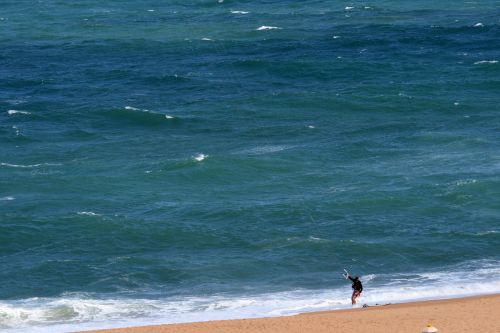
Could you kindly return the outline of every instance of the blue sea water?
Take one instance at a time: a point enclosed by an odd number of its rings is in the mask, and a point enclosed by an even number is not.
[[[179,1],[16,1],[0,1],[0,332],[58,332],[132,325],[280,315],[349,307],[350,285],[340,276],[344,268],[361,277],[366,287],[360,302],[371,304],[500,292],[500,1],[233,1],[229,0]]]

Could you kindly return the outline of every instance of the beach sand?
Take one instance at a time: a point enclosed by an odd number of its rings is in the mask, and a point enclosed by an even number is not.
[[[247,333],[300,333],[304,332],[325,333],[339,332],[360,333],[419,333],[428,323],[432,323],[442,333],[460,333],[464,332],[485,333],[500,333],[500,294],[494,295],[434,301],[429,301],[377,306],[357,309],[308,313],[285,317],[216,321],[139,327],[93,331],[103,333],[202,333],[232,333],[236,332]]]

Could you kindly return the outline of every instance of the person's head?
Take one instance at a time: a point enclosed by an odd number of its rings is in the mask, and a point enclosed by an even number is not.
[[[359,277],[357,276],[353,279],[355,280],[359,280]]]

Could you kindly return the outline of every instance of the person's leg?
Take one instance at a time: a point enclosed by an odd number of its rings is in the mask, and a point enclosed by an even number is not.
[[[352,296],[351,301],[352,299],[352,305],[355,305],[356,303],[356,299],[360,294],[360,292],[356,290],[354,290]]]

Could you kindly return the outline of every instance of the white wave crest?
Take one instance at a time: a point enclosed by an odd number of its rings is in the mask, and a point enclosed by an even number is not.
[[[149,109],[138,108],[131,106],[125,106],[124,109],[126,110],[133,111],[137,111],[151,114],[158,115],[162,115],[162,113],[157,112],[149,110]],[[166,114],[163,116],[167,119],[172,119],[175,117]],[[208,40],[207,38],[206,40]]]
[[[496,230],[487,230],[489,231],[479,232],[474,235],[481,236],[492,234],[496,234],[500,233],[500,231]]]
[[[29,112],[20,110],[16,110],[10,109],[12,110],[8,110],[7,112],[9,115],[20,114],[28,115],[32,113]]]
[[[197,161],[202,161],[209,157],[210,156],[201,153],[199,154],[198,154],[193,158]]]
[[[10,201],[15,200],[15,198],[11,196],[8,196],[0,198],[0,201]]]
[[[247,14],[250,12],[246,11],[243,11],[231,10],[231,13],[234,14],[241,14],[245,15],[243,14]]]
[[[262,30],[267,30],[282,29],[282,28],[274,26],[260,26],[260,27],[255,30],[257,30],[261,31]]]
[[[1,161],[0,166],[1,166],[17,168],[32,168],[44,166],[60,166],[63,164],[57,163],[43,163],[27,165],[15,164],[8,163],[2,162]]]
[[[142,109],[130,106],[126,106],[123,108],[127,110],[140,111],[148,111],[150,110],[144,109]]]
[[[475,26],[472,27],[484,27],[484,24],[480,22],[473,25]]]
[[[95,213],[91,211],[80,211],[82,212],[77,212],[77,215],[81,215],[94,216],[100,216],[100,214]]]
[[[499,62],[496,60],[480,60],[482,61],[478,61],[474,62],[474,65],[483,64],[495,64]]]

